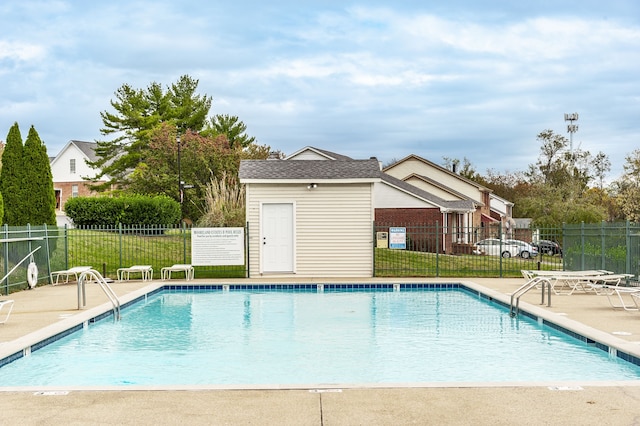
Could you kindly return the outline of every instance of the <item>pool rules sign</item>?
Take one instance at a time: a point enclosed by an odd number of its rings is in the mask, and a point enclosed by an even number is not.
[[[245,248],[244,228],[238,227],[236,228],[192,228],[191,233],[192,264],[195,266],[215,266],[244,265],[245,261],[244,246]]]

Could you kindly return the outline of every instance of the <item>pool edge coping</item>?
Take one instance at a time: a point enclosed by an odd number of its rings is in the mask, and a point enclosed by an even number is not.
[[[349,384],[258,385],[244,386],[223,385],[128,386],[14,387],[0,387],[0,392],[11,391],[28,391],[52,389],[85,390],[241,390],[258,389],[262,390],[309,389],[393,388],[455,387],[538,387],[587,385],[588,386],[640,386],[640,380],[626,381],[548,382],[443,382],[384,384],[375,383]],[[519,312],[532,319],[591,344],[595,344],[602,350],[640,367],[640,345],[620,338],[582,323],[523,301],[520,305]],[[113,306],[110,302],[106,302],[23,336],[0,345],[0,367],[30,354],[33,349],[37,350],[90,324],[112,316]],[[121,305],[124,308],[156,293],[174,287],[204,289],[214,287],[228,286],[249,288],[261,286],[281,286],[303,285],[300,283],[276,283],[272,282],[244,284],[230,283],[213,283],[209,284],[182,282],[173,284],[165,282],[156,282],[119,297]],[[509,308],[510,304],[510,294],[502,293],[471,281],[461,280],[453,282],[420,282],[420,280],[404,281],[389,280],[388,282],[367,282],[370,286],[419,284],[426,287],[460,288]],[[361,283],[331,281],[331,285],[357,286]],[[313,286],[324,285],[320,282],[306,283]]]

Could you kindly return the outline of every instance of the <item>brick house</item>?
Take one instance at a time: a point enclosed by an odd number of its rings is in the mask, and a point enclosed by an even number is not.
[[[499,233],[501,225],[505,232],[512,228],[511,214],[513,203],[496,196],[487,188],[429,161],[415,155],[411,155],[383,169],[380,174],[381,180],[374,185],[374,216],[377,224],[394,224],[406,227],[408,242],[412,250],[433,251],[448,253],[470,252],[472,246],[477,240]],[[313,147],[306,147],[287,157],[287,160],[321,160],[348,161],[353,159],[343,155]]]
[[[410,155],[383,169],[383,172],[450,203],[467,201],[473,204],[474,209],[465,211],[445,208],[440,211],[449,213],[443,219],[443,226],[448,227],[447,238],[451,238],[451,243],[464,244],[475,243],[478,239],[496,236],[500,234],[508,238],[513,238],[514,222],[512,218],[513,203],[493,194],[492,190],[432,162],[416,155]]]

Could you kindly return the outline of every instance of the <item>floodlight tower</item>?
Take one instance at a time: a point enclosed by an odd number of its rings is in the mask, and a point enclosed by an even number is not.
[[[573,134],[578,131],[578,125],[573,122],[578,120],[578,113],[573,113],[569,114],[565,113],[564,116],[564,120],[570,123],[567,126],[567,130],[570,135],[570,153],[573,154]]]

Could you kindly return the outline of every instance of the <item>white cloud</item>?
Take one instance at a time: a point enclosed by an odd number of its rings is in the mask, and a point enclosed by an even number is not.
[[[70,138],[99,139],[99,111],[107,110],[114,91],[124,83],[143,88],[154,80],[166,86],[185,73],[200,79],[199,91],[214,97],[212,113],[238,114],[258,140],[289,153],[310,144],[364,158],[376,154],[382,161],[414,152],[438,162],[443,155],[469,158],[480,169],[526,168],[523,159],[537,157],[536,134],[549,127],[565,135],[563,112],[579,112],[581,116],[578,138],[589,144],[616,143],[609,153],[618,164],[637,142],[640,80],[636,67],[640,60],[640,30],[632,0],[605,4],[566,1],[549,10],[538,3],[506,2],[479,3],[454,0],[445,4],[401,1],[378,8],[376,0],[358,5],[338,1],[314,2],[179,2],[174,0],[97,2],[9,0],[0,4],[0,74],[3,80],[3,96],[0,100],[0,133],[17,120],[24,126],[33,123],[47,143],[64,145]]]
[[[25,42],[12,42],[0,40],[0,60],[4,60],[24,62],[30,61],[41,60],[45,57],[46,49],[41,45]]]

